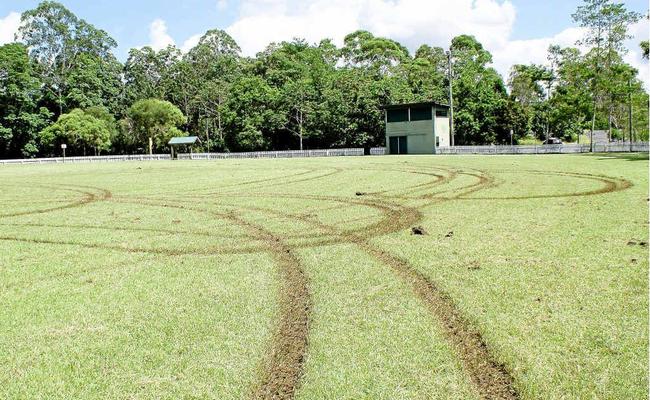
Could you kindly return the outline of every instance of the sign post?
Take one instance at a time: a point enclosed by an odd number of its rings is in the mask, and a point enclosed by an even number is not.
[[[66,152],[67,144],[61,144],[61,147],[63,155],[63,163],[65,163]]]

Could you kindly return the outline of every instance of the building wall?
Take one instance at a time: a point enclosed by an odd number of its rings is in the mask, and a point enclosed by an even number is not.
[[[434,123],[431,119],[427,121],[397,122],[386,123],[386,146],[388,147],[390,142],[389,137],[396,136],[407,136],[408,154],[430,154],[434,153]]]
[[[435,117],[435,106],[432,110],[433,120],[396,122],[386,122],[386,146],[390,147],[390,137],[399,136],[407,136],[408,154],[431,154],[435,153],[435,143],[437,137],[438,143],[438,147],[450,147],[450,138],[449,117]]]
[[[450,142],[450,136],[449,117],[435,117],[435,125],[436,135],[439,139],[439,147],[449,147],[451,143]]]

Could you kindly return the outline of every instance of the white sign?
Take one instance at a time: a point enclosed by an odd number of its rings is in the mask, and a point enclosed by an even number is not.
[[[67,148],[67,144],[61,144],[61,149],[66,149]]]

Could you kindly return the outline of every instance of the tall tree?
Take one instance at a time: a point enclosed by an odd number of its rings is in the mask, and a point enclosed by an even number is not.
[[[453,55],[454,81],[453,85],[455,108],[455,129],[458,144],[479,144],[509,141],[509,131],[511,127],[504,125],[503,116],[507,109],[507,93],[501,76],[492,68],[488,66],[492,61],[492,56],[473,36],[459,35],[452,40],[451,50]]]
[[[185,112],[189,119],[189,128],[205,133],[204,143],[210,148],[225,149],[224,130],[224,122],[228,111],[226,106],[232,85],[236,78],[240,74],[241,60],[240,54],[241,50],[233,38],[224,31],[214,29],[206,32],[200,39],[197,45],[190,50],[179,65],[179,69],[186,66],[190,68],[177,81],[182,88],[174,92],[184,100],[189,100],[188,108]]]
[[[111,62],[115,61],[111,51],[117,44],[106,32],[97,28],[76,16],[61,4],[53,1],[43,1],[35,9],[26,11],[22,14],[19,35],[29,49],[31,57],[38,62],[45,88],[60,115],[71,106],[66,103],[66,98],[72,86],[69,79],[73,71],[83,70],[86,66],[82,61],[88,61],[88,57],[94,57],[96,62],[104,61]]]
[[[579,6],[571,18],[580,26],[587,29],[586,35],[580,43],[590,48],[590,58],[593,64],[594,72],[591,88],[593,95],[592,125],[591,130],[596,128],[596,115],[603,102],[607,102],[608,123],[611,133],[611,105],[614,94],[608,84],[609,80],[614,72],[614,64],[616,55],[625,52],[624,41],[630,37],[627,32],[630,25],[640,19],[641,15],[635,12],[628,11],[622,3],[614,3],[610,0],[584,0],[583,5]]]

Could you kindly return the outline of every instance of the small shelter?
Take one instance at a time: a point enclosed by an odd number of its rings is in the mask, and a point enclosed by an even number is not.
[[[386,142],[389,154],[435,154],[438,147],[450,146],[449,106],[432,102],[414,103],[381,106],[385,112]]]
[[[197,142],[200,143],[199,137],[195,136],[188,136],[184,137],[172,137],[168,143],[171,149],[171,155],[172,159],[176,158],[178,151],[178,147],[189,147],[191,154],[193,151],[193,147]]]

